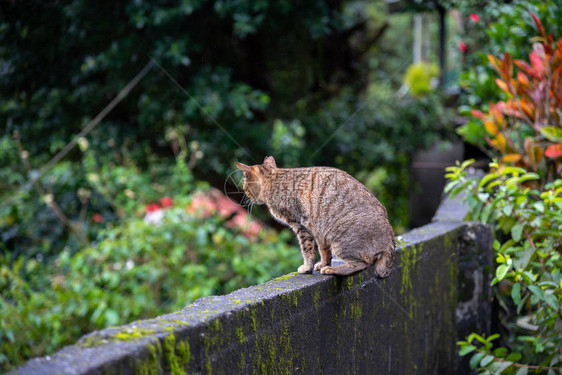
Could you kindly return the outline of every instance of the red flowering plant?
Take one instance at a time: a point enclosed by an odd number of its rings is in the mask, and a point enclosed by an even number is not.
[[[101,214],[99,213],[95,213],[94,215],[93,213],[92,220],[97,223],[101,223],[103,220],[103,218]]]
[[[473,14],[475,13],[471,14],[470,13],[469,17],[472,22],[477,23],[480,21],[480,18],[478,14]]]
[[[473,110],[470,114],[482,121],[486,133],[485,138],[494,155],[498,157],[500,164],[508,164],[522,167],[529,171],[541,173],[543,179],[548,180],[560,175],[562,168],[562,39],[554,43],[552,35],[547,35],[540,21],[535,15],[531,14],[541,36],[533,38],[533,49],[529,56],[529,62],[513,58],[506,52],[501,59],[488,55],[489,61],[500,77],[496,78],[496,83],[505,96],[504,100],[489,104],[489,110],[485,113],[479,110]]]

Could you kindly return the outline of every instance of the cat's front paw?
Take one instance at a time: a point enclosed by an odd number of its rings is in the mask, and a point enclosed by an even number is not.
[[[325,266],[320,269],[320,273],[323,274],[328,274],[326,275],[332,274],[336,274],[336,270],[332,267],[330,266]]]
[[[317,262],[314,266],[314,271],[319,271],[326,266],[327,266],[327,263],[319,262]]]
[[[303,274],[309,274],[313,272],[313,268],[312,267],[308,267],[304,265],[300,265],[302,266],[298,267],[298,273]]]

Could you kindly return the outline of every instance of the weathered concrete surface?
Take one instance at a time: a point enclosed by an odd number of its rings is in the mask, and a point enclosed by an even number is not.
[[[352,277],[289,274],[260,285],[236,291],[226,296],[203,298],[175,313],[90,334],[82,338],[76,345],[65,348],[53,356],[31,360],[15,372],[23,374],[276,374],[446,374],[457,372],[458,360],[456,342],[458,333],[478,327],[483,332],[480,321],[489,321],[489,276],[481,272],[491,264],[491,230],[481,224],[451,221],[451,215],[437,217],[435,222],[403,235],[395,269],[386,280],[377,279],[372,268]]]

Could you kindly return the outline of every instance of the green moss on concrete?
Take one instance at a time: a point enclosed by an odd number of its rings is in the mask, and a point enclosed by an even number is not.
[[[281,281],[291,279],[300,274],[296,273],[298,272],[293,272],[279,277],[278,277],[272,280],[272,282]]]
[[[203,336],[203,351],[205,362],[205,370],[208,375],[212,374],[212,365],[209,351],[211,344],[210,336],[209,338],[208,335],[204,335],[206,336]]]
[[[401,249],[400,256],[402,269],[401,286],[400,292],[410,319],[415,319],[417,312],[417,299],[414,294],[413,288],[412,279],[416,277],[415,272],[416,268],[415,267],[417,260],[417,256],[422,253],[424,243],[419,243],[418,246],[414,245]],[[404,330],[407,334],[408,326],[408,322],[404,321]]]
[[[154,341],[156,342],[147,345],[146,349],[148,353],[146,359],[136,361],[135,366],[134,373],[137,375],[154,375],[159,374],[163,372],[162,365],[162,349],[159,340]]]
[[[151,329],[144,329],[136,327],[123,327],[122,330],[114,332],[113,334],[105,336],[93,336],[85,338],[81,346],[84,347],[92,347],[100,345],[103,345],[114,342],[120,342],[136,340],[149,336],[155,333],[155,331]]]
[[[354,282],[353,278],[355,278],[352,275],[351,277],[347,277],[345,278],[345,282],[347,290],[351,290],[353,286]]]
[[[184,375],[185,373],[176,354],[175,343],[175,337],[172,333],[164,338],[164,353],[166,360],[167,364],[172,375]]]
[[[258,374],[292,374],[294,371],[293,364],[297,357],[291,345],[289,330],[286,324],[283,324],[279,332],[275,333],[266,333],[256,337],[253,355],[252,365],[253,373]]]
[[[258,327],[257,326],[255,314],[255,312],[256,314],[255,307],[250,309],[250,321],[252,329],[255,332],[257,332]]]
[[[135,360],[134,365],[134,373],[138,375],[152,375],[165,373],[169,373],[173,375],[181,375],[186,374],[187,367],[191,358],[191,353],[189,343],[187,340],[176,341],[176,335],[170,334],[163,338],[162,345],[158,338],[153,342],[146,345],[147,354],[144,359]]]
[[[400,257],[402,269],[402,276],[400,293],[403,295],[411,291],[412,287],[410,275],[410,270],[411,266],[410,261],[410,254],[414,252],[414,260],[415,258],[415,254],[416,248],[414,246],[403,249],[400,253]]]
[[[360,300],[359,290],[357,290],[355,295],[355,299],[351,302],[350,307],[350,318],[354,320],[355,321],[359,321],[362,316],[362,306]]]
[[[180,361],[181,366],[183,369],[187,369],[187,367],[190,361],[191,357],[191,352],[189,342],[186,340],[181,340],[183,341],[179,341],[176,345],[176,349],[178,357]]]
[[[115,333],[114,337],[116,340],[123,341],[128,341],[138,339],[154,333],[156,331],[152,330],[148,330],[133,328],[135,329],[127,330]]]
[[[292,296],[291,299],[293,305],[296,309],[298,306],[298,297],[296,293],[291,293]]]
[[[240,344],[244,344],[246,341],[246,339],[244,334],[242,328],[238,327],[237,329],[236,327],[236,335]]]
[[[246,366],[245,355],[243,351],[241,351],[239,360],[238,365],[240,372],[242,372],[245,368]]]
[[[320,295],[320,290],[318,289],[314,291],[313,298],[313,303],[316,309],[318,309],[319,305]]]
[[[445,235],[443,239],[444,247],[448,251],[448,255],[446,261],[446,265],[448,273],[450,286],[449,287],[449,298],[450,302],[456,306],[457,298],[457,288],[455,287],[458,283],[458,262],[459,254],[457,254],[457,250],[456,245],[453,241],[452,237],[454,233],[450,233]]]

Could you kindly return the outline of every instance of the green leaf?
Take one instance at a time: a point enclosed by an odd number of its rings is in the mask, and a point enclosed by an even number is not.
[[[487,175],[483,177],[478,186],[478,188],[479,190],[483,188],[488,182],[497,177],[496,175],[492,174],[487,174]]]
[[[486,204],[483,209],[481,215],[481,221],[487,224],[490,217],[492,212],[493,206],[492,204]]]
[[[469,365],[471,369],[475,369],[480,361],[486,354],[484,353],[477,353],[473,355],[469,362]]]
[[[535,203],[534,202],[533,206],[535,209],[541,213],[544,213],[545,207],[543,202],[540,201]]]
[[[505,359],[505,360],[513,362],[518,362],[522,357],[521,353],[513,352],[512,351]]]
[[[511,167],[506,167],[500,172],[500,176],[505,176],[503,175],[511,174],[516,176],[520,174],[523,174],[527,171],[524,169],[519,167],[515,167],[509,166]]]
[[[498,281],[500,281],[504,279],[510,267],[510,266],[506,264],[502,264],[496,268],[496,277]]]
[[[514,244],[515,245],[516,242],[512,239],[510,239],[507,241],[501,246],[499,251],[502,253],[506,252],[511,246],[512,248]]]
[[[540,129],[540,133],[548,140],[554,142],[562,142],[562,130],[561,128],[553,127],[545,127]]]
[[[465,169],[470,165],[474,163],[475,161],[475,159],[470,159],[463,161],[463,162],[460,167],[460,168],[464,170]]]
[[[517,307],[517,314],[520,314],[522,310],[525,305],[526,300],[528,299],[529,295],[525,295],[522,299],[520,304]]]
[[[477,195],[479,200],[482,202],[486,202],[490,196],[490,194],[485,192],[479,192]]]
[[[543,290],[539,287],[535,285],[530,285],[528,288],[529,290],[541,300],[544,300],[544,294]]]
[[[502,212],[507,216],[511,216],[511,215],[513,211],[513,205],[511,204],[507,204],[502,208]]]
[[[463,356],[467,354],[476,350],[476,347],[472,345],[468,345],[464,346],[460,349],[459,354],[461,356]]]
[[[511,228],[511,235],[513,239],[515,242],[519,242],[522,236],[523,230],[523,225],[518,223]]]
[[[537,173],[531,172],[527,172],[529,173],[525,173],[522,177],[521,175],[520,181],[521,183],[524,182],[531,180],[536,180],[540,179],[540,177]]]
[[[484,367],[490,364],[494,359],[495,358],[491,355],[487,355],[481,360],[480,365],[482,367]]]
[[[544,299],[548,306],[550,306],[553,310],[558,311],[558,300],[554,295],[550,294],[547,295],[546,294]]]
[[[5,334],[6,334],[6,336],[11,343],[14,343],[15,342],[15,338],[14,335],[13,330],[7,330]]]
[[[456,181],[451,181],[447,183],[444,189],[444,193],[447,194],[454,188],[457,186],[458,182]]]
[[[512,298],[515,304],[518,305],[521,303],[521,294],[520,296],[521,288],[521,284],[519,283],[515,283],[512,288],[511,295]]]
[[[528,371],[528,368],[526,367],[520,367],[516,373],[514,374],[517,375],[527,375]]]
[[[118,324],[119,322],[119,315],[116,310],[111,309],[107,309],[104,313],[104,315],[106,322],[108,326],[114,326]]]
[[[494,356],[499,357],[497,358],[502,358],[506,356],[508,351],[507,350],[505,347],[499,347],[494,350]]]
[[[500,337],[500,334],[496,333],[491,335],[487,338],[487,340],[485,341],[490,342]]]

